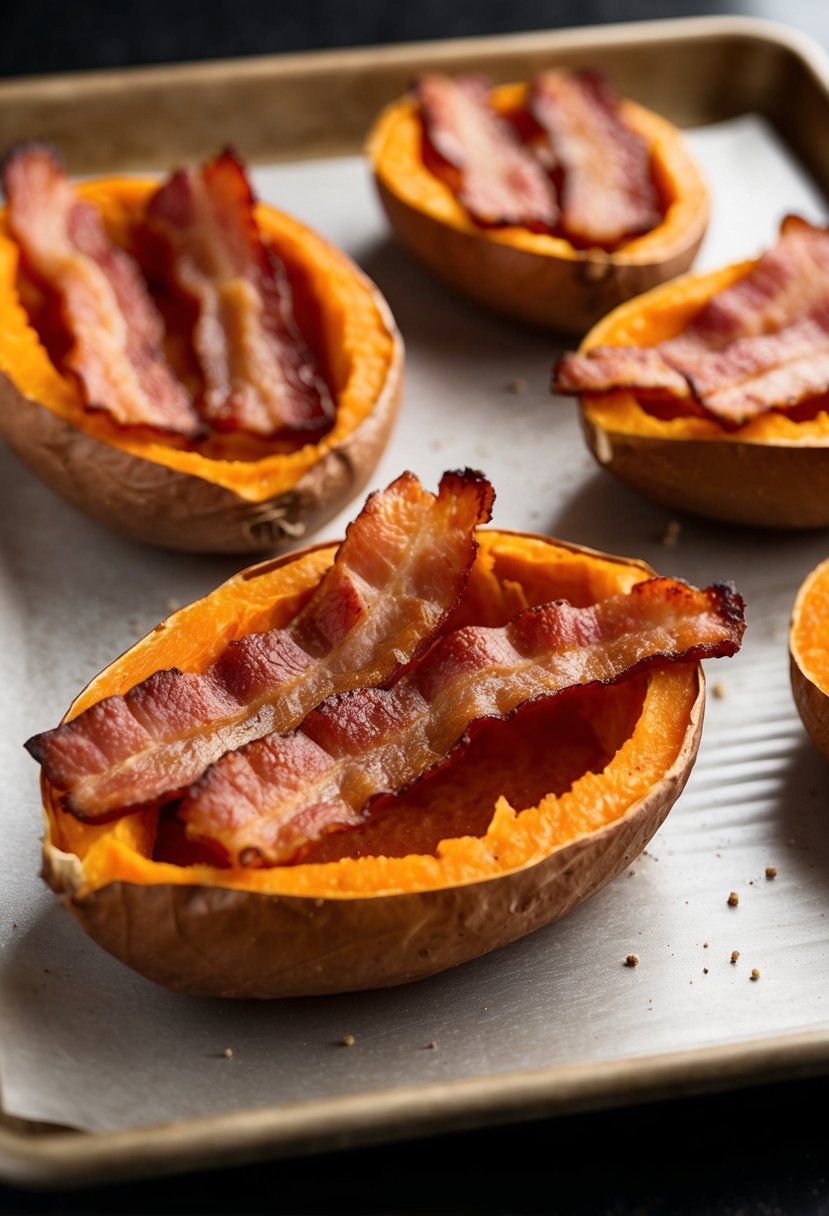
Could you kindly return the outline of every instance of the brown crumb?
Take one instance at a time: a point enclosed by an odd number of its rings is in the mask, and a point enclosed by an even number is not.
[[[709,968],[705,967],[703,969],[703,974],[707,975],[709,972]]]
[[[712,694],[715,699],[722,700],[726,699],[726,687],[722,681],[717,681],[712,687]]]
[[[631,877],[635,876],[636,872],[635,869],[631,869],[628,873],[628,876]]]
[[[234,1055],[233,1049],[230,1047],[225,1047],[223,1054],[224,1058],[228,1059],[232,1059]]]
[[[638,955],[634,953],[629,953],[626,957],[624,965],[628,967],[635,967],[639,965],[640,959]]]
[[[736,892],[732,891],[729,895],[727,900],[727,904],[732,907],[738,906],[739,902],[739,896]]]
[[[524,392],[527,386],[527,382],[524,378],[518,377],[511,381],[508,386],[509,391],[514,394],[518,395]]]
[[[681,527],[679,521],[671,520],[666,526],[658,541],[662,546],[667,548],[675,546],[679,538]]]
[[[740,950],[733,950],[730,957],[730,961],[732,965],[736,964],[740,956]]]
[[[776,866],[768,866],[765,870],[765,876],[767,880],[771,880],[776,878],[778,872]]]
[[[430,1040],[426,1045],[426,1050],[436,1050],[438,1045],[436,1040]]]
[[[339,1041],[339,1045],[345,1047],[350,1047],[354,1045],[356,1041],[354,1036],[351,1034],[344,1034]]]
[[[705,941],[703,944],[703,948],[706,949],[710,948],[709,947],[709,942]]]
[[[759,980],[761,974],[758,968],[753,968],[750,974],[750,978],[753,982]]]

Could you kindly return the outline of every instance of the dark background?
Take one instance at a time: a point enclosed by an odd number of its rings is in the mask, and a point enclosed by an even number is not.
[[[552,1213],[579,1216],[750,1216],[829,1216],[829,1153],[825,1115],[829,1081],[813,1079],[718,1095],[566,1117],[344,1153],[75,1193],[35,1195],[0,1187],[0,1211],[7,1213],[422,1213]],[[725,13],[772,18],[792,25],[829,47],[829,5],[822,0],[747,0],[743,3],[658,3],[654,0],[413,0],[364,0],[359,4],[343,0],[85,0],[48,3],[4,5],[0,57],[0,76],[167,62],[540,29],[614,21]]]

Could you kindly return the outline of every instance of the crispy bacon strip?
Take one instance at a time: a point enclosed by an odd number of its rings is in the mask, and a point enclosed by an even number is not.
[[[559,361],[554,374],[554,390],[561,393],[603,393],[622,388],[658,391],[677,399],[692,397],[726,425],[739,425],[769,408],[789,408],[829,390],[829,229],[816,228],[795,217],[786,217],[777,246],[762,256],[745,277],[712,297],[690,325],[675,338],[650,348],[597,347],[583,355],[567,354]]]
[[[169,256],[169,274],[179,294],[196,305],[198,313],[193,332],[193,347],[205,381],[199,404],[205,418],[218,429],[239,429],[268,437],[287,432],[318,432],[329,426],[335,412],[331,394],[299,330],[292,309],[290,287],[283,267],[264,243],[254,215],[254,197],[241,162],[227,150],[199,170],[191,167],[179,169],[151,199],[146,215],[150,230],[162,239]]]
[[[164,326],[135,261],[109,239],[97,209],[77,196],[54,153],[43,145],[27,144],[13,151],[5,161],[2,174],[10,227],[27,265],[40,282],[57,297],[61,318],[72,343],[64,364],[78,377],[87,409],[106,411],[118,425],[144,425],[186,436],[194,436],[202,425],[185,391],[163,355]]]
[[[429,643],[461,596],[476,549],[473,528],[489,519],[494,493],[480,473],[445,473],[437,497],[423,489],[415,476],[406,472],[385,491],[372,495],[348,531],[334,562],[309,603],[288,626],[234,640],[203,673],[160,670],[122,696],[109,696],[66,724],[30,739],[26,746],[56,787],[67,792],[64,805],[79,817],[97,822],[180,793],[226,751],[270,732],[291,730],[320,702],[338,692],[390,680]]]
[[[520,225],[532,228],[551,229],[559,219],[555,187],[537,158],[521,142],[513,127],[488,105],[489,85],[479,77],[454,78],[430,73],[419,78],[418,93],[427,137],[435,150],[460,173],[459,200],[478,223],[485,225]]]
[[[400,791],[464,747],[473,725],[487,719],[502,719],[536,699],[570,694],[585,686],[613,683],[658,664],[733,654],[739,647],[744,627],[742,601],[731,586],[719,585],[700,591],[670,578],[655,578],[635,586],[630,592],[581,609],[562,601],[523,611],[503,628],[465,627],[440,639],[426,656],[390,689],[361,690],[331,699],[308,716],[300,730],[290,735],[272,735],[224,756],[192,788],[178,810],[190,836],[221,847],[232,864],[271,865],[293,860],[305,845],[327,832],[361,823],[371,799]]]
[[[651,174],[649,150],[645,141],[620,118],[618,98],[602,74],[591,69],[579,72],[552,71],[541,74],[534,82],[527,107],[549,139],[551,152],[562,177],[560,199],[562,228],[573,242],[585,246],[596,245],[610,250],[632,236],[649,231],[662,220],[659,199]]]

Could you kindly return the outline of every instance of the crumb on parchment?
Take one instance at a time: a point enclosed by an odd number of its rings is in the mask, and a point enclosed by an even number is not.
[[[735,907],[739,905],[739,895],[735,891],[731,891],[727,899],[727,904],[731,907]]]
[[[760,979],[761,974],[758,968],[754,967],[750,974],[750,981],[756,981]]]
[[[352,1047],[357,1042],[353,1034],[344,1034],[338,1042],[338,1045],[345,1047]]]
[[[634,953],[629,953],[626,957],[624,964],[627,967],[635,967],[639,965],[640,959],[638,955]]]
[[[740,950],[732,950],[730,957],[730,962],[733,966],[736,964],[740,956]]]
[[[726,688],[724,683],[721,680],[716,682],[712,686],[712,694],[716,700],[724,700],[726,697]]]
[[[778,872],[776,866],[767,866],[765,870],[765,876],[767,880],[772,880],[777,877]]]
[[[229,1046],[224,1049],[223,1055],[225,1059],[232,1059],[234,1055],[233,1049]]]

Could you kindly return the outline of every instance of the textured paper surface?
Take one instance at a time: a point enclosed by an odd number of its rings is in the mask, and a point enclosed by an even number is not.
[[[179,604],[205,593],[237,569],[239,561],[168,554],[126,542],[79,515],[39,484],[5,448],[0,452],[0,662],[0,753],[5,793],[0,808],[0,1062],[4,1107],[11,1114],[94,1130],[115,1129],[350,1093],[692,1048],[826,1025],[829,837],[824,822],[829,776],[800,728],[789,693],[786,630],[793,596],[804,574],[826,555],[826,534],[766,534],[684,519],[674,547],[659,544],[670,517],[599,471],[583,447],[573,402],[551,399],[547,388],[556,342],[478,311],[435,283],[390,241],[362,161],[353,158],[260,170],[254,176],[261,196],[297,214],[350,252],[385,291],[408,343],[407,394],[397,431],[374,479],[379,487],[409,466],[434,488],[443,469],[473,464],[488,472],[498,490],[495,525],[543,532],[647,560],[660,570],[701,584],[732,577],[747,598],[750,626],[742,655],[708,669],[723,698],[710,697],[703,746],[690,785],[632,876],[623,876],[564,922],[453,972],[402,989],[343,997],[264,1004],[199,1000],[170,995],[130,972],[91,942],[38,879],[40,818],[36,767],[20,746],[27,735],[54,725],[87,679]],[[760,121],[742,119],[689,136],[713,187],[714,219],[698,265],[704,269],[755,254],[770,242],[787,210],[825,220],[823,201]],[[325,531],[341,536],[351,509]],[[635,971],[621,965],[630,950],[642,958]],[[351,1050],[336,1046],[343,1034],[355,1035]],[[738,909],[726,906],[731,889],[741,894]],[[763,877],[770,863],[779,869],[773,883]]]

